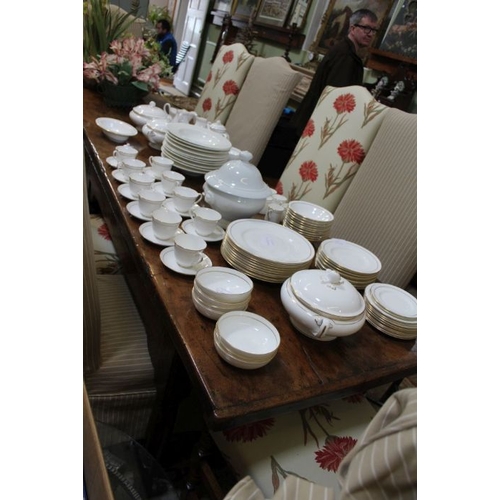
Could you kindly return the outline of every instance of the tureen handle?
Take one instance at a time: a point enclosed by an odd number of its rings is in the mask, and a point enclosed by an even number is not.
[[[343,280],[341,276],[337,271],[328,269],[330,270],[326,270],[325,275],[325,280],[323,281],[333,284],[342,284]]]

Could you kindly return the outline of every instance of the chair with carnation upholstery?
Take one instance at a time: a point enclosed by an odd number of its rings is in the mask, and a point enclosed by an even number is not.
[[[249,53],[243,44],[239,43],[234,44],[221,47],[207,77],[206,81],[195,108],[197,114],[211,122],[219,121],[223,124],[225,124],[237,99],[241,88],[254,61],[255,57]]]
[[[359,169],[387,111],[387,107],[377,102],[366,88],[358,86],[336,88],[327,86],[323,91],[313,112],[276,186],[278,193],[283,194],[290,200],[303,200],[317,204],[334,213],[339,203]]]
[[[252,163],[257,165],[292,92],[302,77],[300,73],[292,69],[287,61],[282,57],[272,57],[268,58],[256,57],[240,90],[239,94],[225,125],[233,146],[241,150],[246,150],[251,152],[253,156]]]
[[[83,347],[84,380],[95,419],[119,429],[139,441],[146,437],[151,418],[157,402],[157,388],[155,384],[155,374],[150,356],[145,328],[134,302],[124,276],[120,274],[97,274],[88,204],[86,184],[84,182],[83,199]]]

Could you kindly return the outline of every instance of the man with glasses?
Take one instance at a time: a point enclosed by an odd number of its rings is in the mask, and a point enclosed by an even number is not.
[[[362,85],[363,77],[363,63],[358,54],[360,50],[371,45],[377,30],[378,19],[375,13],[368,9],[361,9],[354,12],[349,19],[349,31],[345,38],[337,42],[321,61],[313,78],[309,89],[292,120],[293,125],[299,137],[308,121],[325,86],[341,87],[355,85]]]

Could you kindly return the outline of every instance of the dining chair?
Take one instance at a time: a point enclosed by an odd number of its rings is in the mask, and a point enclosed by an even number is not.
[[[256,57],[249,70],[225,125],[233,146],[241,150],[250,151],[253,156],[252,163],[257,166],[275,127],[292,92],[302,77],[300,73],[292,69],[287,61],[282,57],[272,57],[266,58]]]
[[[403,288],[407,287],[417,270],[417,115],[408,113],[395,108],[389,108],[386,113],[379,130],[359,170],[337,208],[331,231],[331,236],[357,243],[374,253],[381,260],[382,268],[378,275],[379,281]]]
[[[205,118],[211,122],[219,121],[223,124],[225,124],[238,97],[241,88],[254,61],[255,57],[249,53],[243,44],[239,43],[234,44],[221,47],[207,76],[206,81],[196,105],[195,110],[198,115]]]
[[[84,181],[83,200],[83,360],[84,380],[95,419],[124,431],[136,440],[145,439],[150,417],[153,413],[157,398],[157,390],[155,384],[155,375],[149,352],[145,328],[137,310],[124,276],[120,274],[97,274],[96,270],[86,186]]]
[[[290,200],[302,200],[315,203],[334,213],[363,162],[367,153],[388,109],[385,105],[378,103],[366,88],[360,86],[336,87],[327,86],[323,91],[313,112],[276,186],[277,193],[284,194]]]

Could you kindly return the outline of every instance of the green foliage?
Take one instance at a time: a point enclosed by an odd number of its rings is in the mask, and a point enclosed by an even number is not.
[[[138,0],[133,0],[132,3],[131,11],[127,13],[112,13],[109,7],[109,0],[87,0],[83,2],[83,57],[85,62],[88,62],[92,56],[96,56],[108,50],[111,42],[123,36],[134,21],[140,5]]]
[[[158,21],[162,19],[167,19],[172,26],[172,20],[168,11],[167,7],[161,7],[154,5],[150,5],[148,12],[148,20],[155,26]]]

